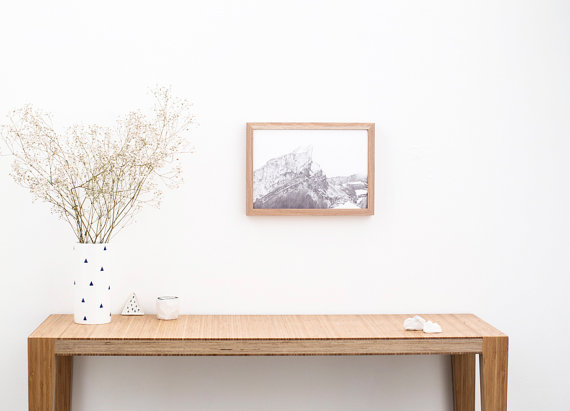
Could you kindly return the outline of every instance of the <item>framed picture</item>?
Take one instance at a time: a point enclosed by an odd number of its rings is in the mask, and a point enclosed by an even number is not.
[[[246,215],[374,215],[374,123],[247,123]]]

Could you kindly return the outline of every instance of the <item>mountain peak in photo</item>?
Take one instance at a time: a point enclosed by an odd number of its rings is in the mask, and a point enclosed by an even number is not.
[[[317,163],[313,161],[313,146],[304,146],[284,155],[271,159],[263,166],[254,171],[253,180],[253,188],[254,208],[263,209],[317,209],[340,208],[366,208],[368,187],[366,176],[355,174],[348,176],[337,176],[329,178]]]

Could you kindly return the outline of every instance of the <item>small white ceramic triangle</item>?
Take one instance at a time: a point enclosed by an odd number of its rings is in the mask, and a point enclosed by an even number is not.
[[[141,306],[135,293],[133,292],[129,297],[126,302],[121,313],[121,315],[144,315],[144,313]]]

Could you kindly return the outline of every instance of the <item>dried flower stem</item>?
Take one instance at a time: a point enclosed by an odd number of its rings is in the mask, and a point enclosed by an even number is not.
[[[115,127],[87,126],[74,125],[62,133],[57,133],[52,125],[50,115],[35,109],[29,105],[11,112],[8,116],[8,124],[1,127],[1,136],[14,160],[12,176],[17,183],[29,189],[35,200],[40,199],[51,204],[53,211],[69,224],[80,243],[105,243],[129,223],[145,204],[159,206],[162,191],[158,183],[164,183],[171,188],[178,187],[182,180],[179,156],[186,151],[188,130],[194,120],[187,101],[172,97],[170,89],[159,88],[152,91],[156,101],[152,117],[148,118],[140,112],[132,112],[117,121]]]

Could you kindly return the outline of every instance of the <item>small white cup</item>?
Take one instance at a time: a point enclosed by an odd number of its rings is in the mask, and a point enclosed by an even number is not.
[[[161,296],[157,298],[156,306],[157,310],[157,318],[163,320],[170,320],[177,319],[179,314],[179,298],[176,296]]]

